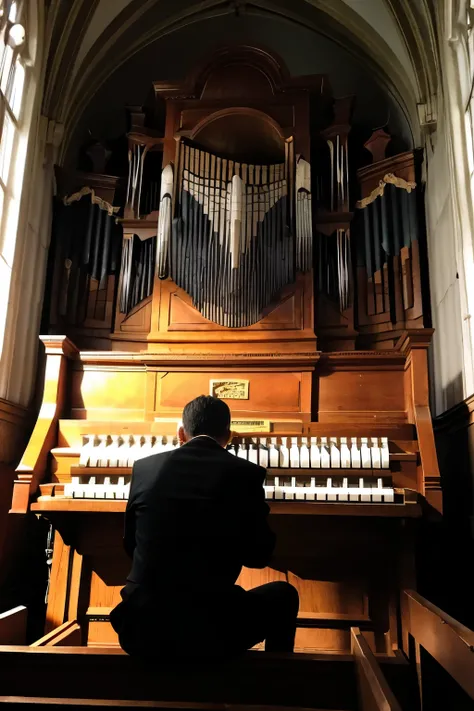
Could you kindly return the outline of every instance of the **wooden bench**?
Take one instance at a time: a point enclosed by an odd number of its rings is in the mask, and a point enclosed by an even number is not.
[[[402,618],[404,651],[417,673],[420,695],[423,705],[423,711],[438,711],[442,708],[457,711],[465,711],[474,709],[474,632],[464,626],[414,591],[405,591],[402,596]]]

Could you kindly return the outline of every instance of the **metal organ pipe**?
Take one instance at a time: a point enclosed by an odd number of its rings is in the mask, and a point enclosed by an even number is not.
[[[175,194],[174,220],[170,220],[172,198],[169,194],[169,186],[173,183],[171,167],[167,174],[168,187],[162,187],[157,255],[157,274],[162,279],[169,273],[173,280],[191,296],[196,307],[208,320],[233,328],[248,326],[261,318],[263,311],[286,285],[295,280],[297,270],[305,271],[312,268],[312,225],[310,165],[301,158],[295,161],[293,141],[287,141],[285,164],[267,166],[244,164],[216,156],[183,142],[179,148],[178,175],[174,178]],[[295,205],[291,205],[290,195],[294,195]]]

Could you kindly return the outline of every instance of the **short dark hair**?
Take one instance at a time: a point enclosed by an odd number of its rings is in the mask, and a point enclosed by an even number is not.
[[[221,400],[212,396],[201,395],[190,402],[184,407],[182,419],[184,429],[188,436],[193,437],[200,435],[208,435],[208,436],[221,439],[226,437],[230,430],[231,416],[230,410],[227,404]]]

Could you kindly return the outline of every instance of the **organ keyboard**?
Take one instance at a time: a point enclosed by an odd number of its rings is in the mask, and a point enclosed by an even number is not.
[[[264,487],[266,500],[285,501],[376,503],[405,503],[405,496],[401,490],[395,490],[391,482],[389,442],[387,437],[305,437],[281,436],[235,437],[226,449],[232,454],[264,467],[268,471]],[[79,455],[79,465],[71,466],[71,482],[64,485],[64,497],[77,499],[127,500],[129,495],[132,464],[145,457],[171,451],[179,446],[177,436],[156,434],[140,435],[126,434],[104,435],[90,434],[84,436]]]

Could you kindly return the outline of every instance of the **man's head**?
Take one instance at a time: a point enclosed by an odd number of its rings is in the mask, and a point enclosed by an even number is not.
[[[226,403],[214,397],[210,396],[201,395],[187,404],[183,410],[182,425],[179,429],[179,437],[180,441],[185,442],[194,437],[200,435],[207,435],[213,438],[220,444],[225,447],[228,442],[230,437],[230,429],[231,415],[230,410]]]

